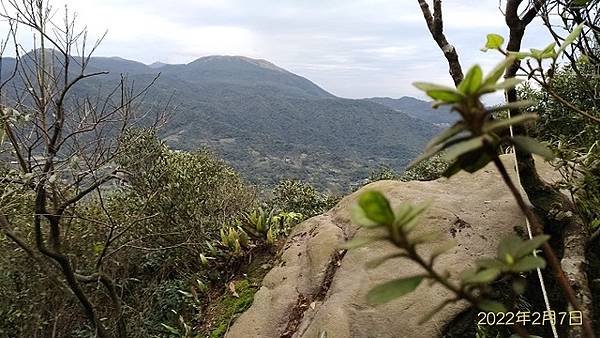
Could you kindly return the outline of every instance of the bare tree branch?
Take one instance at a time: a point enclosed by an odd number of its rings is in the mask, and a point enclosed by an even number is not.
[[[432,13],[426,0],[417,0],[421,8],[425,20],[431,35],[442,51],[449,65],[449,72],[456,86],[462,81],[464,77],[458,54],[454,46],[448,42],[443,31],[443,25],[442,2],[441,0],[433,0],[433,4],[434,12]]]

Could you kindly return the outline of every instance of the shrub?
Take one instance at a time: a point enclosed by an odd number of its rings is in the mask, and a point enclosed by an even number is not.
[[[384,180],[396,180],[400,177],[399,176],[393,169],[387,166],[382,166],[376,170],[371,172],[367,180],[369,183]]]
[[[150,218],[138,227],[146,236],[137,242],[145,246],[156,247],[169,247],[180,245],[180,249],[170,253],[168,260],[176,267],[181,264],[184,269],[187,265],[184,261],[197,262],[200,254],[205,251],[203,243],[219,240],[222,226],[233,221],[254,203],[254,192],[245,185],[239,174],[225,163],[206,150],[190,152],[171,151],[152,135],[139,131],[127,136],[132,140],[121,156],[119,162],[129,173],[127,180],[130,190],[120,199],[138,214]],[[135,160],[139,152],[155,154],[144,158],[149,159],[142,162]]]
[[[412,167],[406,170],[399,178],[402,181],[428,181],[437,179],[443,176],[449,165],[446,161],[444,161],[441,155],[437,155],[430,158],[424,161],[418,163]]]
[[[528,109],[533,112],[539,112],[540,117],[535,126],[530,132],[540,139],[549,143],[558,154],[560,159],[556,165],[562,175],[563,180],[561,188],[570,191],[578,207],[579,214],[588,224],[592,224],[600,218],[600,180],[598,179],[600,170],[600,145],[597,138],[600,133],[600,124],[591,122],[585,117],[579,114],[575,114],[572,110],[559,102],[545,90],[525,85],[520,94],[537,103]],[[555,74],[553,80],[553,89],[557,94],[566,99],[575,106],[599,114],[595,109],[597,103],[595,97],[587,94],[589,84],[597,87],[600,83],[595,66],[582,60],[577,64],[579,73],[588,83],[582,82],[571,67],[561,67]]]
[[[302,214],[306,217],[311,217],[325,212],[335,205],[339,199],[330,195],[319,192],[311,185],[298,180],[284,180],[277,185],[273,190],[273,204],[278,208],[285,211],[291,211]]]
[[[202,271],[200,255],[207,250],[208,242],[219,239],[219,232],[223,224],[232,222],[255,204],[253,192],[235,171],[208,151],[178,152],[168,149],[151,131],[131,130],[123,137],[116,162],[126,172],[120,183],[103,188],[102,197],[91,195],[69,210],[69,225],[62,234],[74,266],[83,273],[93,270],[99,259],[103,259],[102,271],[113,279],[126,307],[124,314],[129,320],[128,337],[145,337],[166,330],[161,324],[178,326],[179,318],[171,310],[186,314],[186,319],[196,311],[189,299],[181,291],[187,292],[195,280],[218,279],[231,274],[228,266],[220,264],[218,274],[208,271],[200,275],[190,273]],[[85,336],[93,331],[86,325],[78,304],[53,282],[49,276],[9,239],[0,235],[0,317],[0,336],[33,336],[52,331],[52,325],[57,324],[57,336]],[[13,230],[33,244],[33,235],[27,231],[32,217],[28,212],[33,196],[17,184],[12,184],[5,179],[0,185],[0,212],[10,215]],[[112,308],[110,299],[102,292],[90,293],[90,299],[100,315],[108,318]],[[82,287],[90,290],[98,288],[96,282]],[[4,169],[1,177],[10,177],[8,170]],[[113,238],[107,246],[106,240],[110,232]]]
[[[448,167],[448,163],[443,160],[441,155],[437,155],[425,160],[417,163],[413,166],[408,168],[401,174],[396,173],[391,167],[382,167],[370,174],[368,178],[368,183],[383,180],[417,181],[428,181],[437,179],[443,176],[444,173]]]

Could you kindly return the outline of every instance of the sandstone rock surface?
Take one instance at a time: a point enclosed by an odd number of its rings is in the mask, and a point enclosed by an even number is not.
[[[334,208],[325,214],[309,219],[296,227],[284,247],[281,262],[268,273],[250,308],[235,321],[225,337],[232,338],[267,338],[278,337],[315,338],[326,332],[328,338],[367,337],[438,337],[448,322],[468,306],[464,302],[448,306],[423,325],[418,324],[419,318],[452,295],[440,286],[429,287],[425,282],[413,293],[384,305],[372,306],[367,303],[366,294],[372,287],[395,278],[414,275],[422,270],[411,262],[401,259],[391,260],[375,269],[365,269],[365,263],[394,251],[392,246],[378,242],[362,248],[345,252],[338,249],[346,240],[367,234],[368,230],[358,228],[350,223],[350,210],[361,192],[372,189],[382,192],[392,201],[392,207],[404,201],[418,202],[432,200],[433,204],[422,221],[421,227],[438,229],[457,242],[456,247],[438,259],[436,266],[456,274],[465,269],[478,257],[494,255],[498,241],[505,235],[524,225],[524,219],[494,167],[490,165],[475,174],[461,173],[452,178],[426,182],[381,181],[373,183],[346,197]],[[537,165],[543,177],[552,179],[556,175],[547,164],[542,163]],[[502,160],[512,174],[512,157],[506,156]]]

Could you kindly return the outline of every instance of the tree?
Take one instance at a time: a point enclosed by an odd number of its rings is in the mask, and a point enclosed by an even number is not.
[[[122,169],[114,165],[114,159],[120,151],[119,134],[145,118],[134,113],[131,104],[142,96],[151,84],[138,91],[131,89],[124,77],[106,96],[74,95],[88,78],[102,76],[106,72],[87,72],[91,56],[102,39],[90,47],[86,45],[87,33],[85,29],[79,29],[73,16],[65,9],[64,21],[58,23],[54,20],[52,7],[42,0],[3,0],[0,17],[7,20],[10,30],[2,49],[3,53],[8,46],[14,46],[15,59],[2,57],[1,108],[0,120],[3,131],[2,157],[9,163],[0,180],[4,193],[2,204],[13,202],[12,192],[16,189],[27,191],[23,214],[0,213],[0,231],[31,258],[46,275],[55,281],[55,285],[75,296],[90,324],[99,337],[110,337],[113,331],[119,337],[127,337],[126,327],[122,313],[121,301],[112,278],[104,272],[102,262],[83,272],[75,265],[67,228],[73,220],[84,221],[99,226],[106,223],[88,218],[77,211],[78,205],[93,196],[103,201],[104,187],[122,175]],[[113,309],[111,317],[116,326],[114,330],[107,328],[90,298],[93,288],[86,288],[85,284],[101,284],[112,301]],[[36,49],[28,54],[17,40],[17,28],[21,26],[32,30]],[[103,228],[108,243],[119,225],[110,222]],[[104,217],[112,219],[103,207]],[[5,71],[7,66],[12,68],[9,72]]]
[[[173,249],[164,259],[161,269],[174,269],[179,266],[179,272],[193,271],[194,266],[189,266],[187,262],[198,262],[201,254],[207,251],[205,243],[219,240],[221,227],[239,217],[255,203],[255,195],[253,190],[247,186],[239,174],[223,161],[207,150],[198,150],[191,152],[171,150],[156,137],[153,130],[137,130],[128,130],[123,136],[123,151],[116,157],[116,163],[128,173],[125,179],[128,189],[122,196],[128,209],[120,214],[136,213],[145,220],[136,225],[136,235],[126,245],[148,248],[146,249],[164,253],[169,248]],[[154,270],[153,275],[160,275],[163,271]]]
[[[284,211],[291,211],[300,213],[306,217],[312,217],[324,212],[337,203],[336,197],[321,193],[311,185],[297,180],[291,180],[287,179],[280,182],[273,190],[273,204],[278,208]]]
[[[564,248],[563,268],[547,243],[543,245],[544,252],[555,272],[557,280],[569,302],[576,308],[591,316],[590,295],[587,277],[585,273],[585,252],[588,230],[577,217],[569,217],[558,221],[549,217],[553,208],[558,205],[565,214],[574,214],[575,208],[564,195],[539,178],[532,155],[527,151],[515,147],[516,156],[520,175],[520,182],[534,207],[535,214],[527,217],[536,220],[533,224],[538,223],[536,233],[543,233],[543,228],[557,228],[560,223],[564,231],[559,235],[570,244]],[[506,0],[503,13],[509,30],[509,38],[506,50],[502,52],[506,55],[516,55],[512,64],[506,70],[504,76],[508,79],[514,78],[519,70],[525,70],[520,61],[525,57],[531,57],[538,60],[539,67],[532,68],[528,60],[527,64],[530,68],[529,77],[539,83],[550,93],[555,93],[545,78],[545,71],[540,61],[545,58],[542,54],[534,56],[534,50],[530,53],[521,53],[521,45],[526,29],[537,16],[549,13],[549,8],[568,8],[573,20],[581,22],[581,16],[578,8],[584,7],[594,2],[584,1],[578,6],[566,5],[558,1],[532,0],[524,4],[522,0]],[[456,51],[447,42],[443,32],[442,5],[440,0],[433,0],[434,11],[432,15],[426,0],[418,0],[426,22],[434,39],[442,49],[449,63],[453,80],[458,87],[456,72],[451,70],[461,68],[457,57],[448,57],[448,51]],[[514,86],[507,86],[505,93],[507,100],[509,115],[515,119],[522,115],[517,90]],[[555,33],[554,38],[563,43],[557,54],[553,45],[546,47],[555,59],[550,70],[554,71],[557,56],[566,50],[576,40],[570,38],[573,34],[561,40]],[[489,35],[487,48],[501,49],[504,39],[497,35]],[[560,95],[552,95],[578,113],[595,121],[596,117],[567,103]],[[523,125],[514,125],[513,134],[525,136],[529,133]],[[594,336],[589,321],[585,321],[583,328],[587,336]],[[565,17],[565,29],[576,28],[567,24],[569,18]],[[551,21],[546,17],[546,25],[553,31]],[[594,11],[586,11],[589,22],[589,14]],[[577,335],[577,327],[571,333]],[[588,47],[592,44],[580,44]],[[523,211],[529,213],[529,207]],[[538,52],[543,53],[545,49]]]
[[[450,44],[447,40],[443,30],[443,19],[442,0],[433,0],[433,14],[426,0],[417,0],[420,6],[428,28],[433,38],[440,48],[448,62],[450,74],[456,86],[458,86],[464,77],[458,54],[454,46]]]

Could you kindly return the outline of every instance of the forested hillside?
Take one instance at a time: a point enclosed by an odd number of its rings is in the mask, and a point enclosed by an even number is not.
[[[144,101],[148,104],[158,104],[154,98],[161,98],[163,103],[173,93],[168,123],[160,134],[175,149],[191,150],[200,147],[207,147],[215,151],[252,182],[270,186],[285,178],[301,179],[323,187],[345,192],[349,185],[365,179],[371,171],[382,165],[401,170],[419,153],[428,138],[440,130],[431,124],[371,102],[339,98],[327,92],[308,80],[278,67],[267,61],[233,56],[212,56],[201,58],[185,65],[163,65],[158,68],[150,68],[138,63],[117,59],[93,58],[90,67],[112,70],[104,81],[114,81],[114,77],[123,72],[140,84],[159,71],[160,76]]]
[[[420,152],[427,140],[441,130],[424,119],[414,118],[424,109],[431,110],[428,103],[416,100],[417,105],[408,105],[400,112],[370,101],[338,98],[308,80],[278,67],[267,61],[235,56],[208,56],[184,65],[155,65],[151,67],[138,62],[118,58],[92,57],[89,62],[88,72],[109,72],[90,79],[82,86],[75,89],[80,96],[112,91],[122,74],[139,89],[151,83],[155,76],[160,75],[140,102],[140,109],[166,109],[168,120],[159,135],[174,149],[191,150],[206,147],[216,152],[252,182],[265,186],[273,186],[283,178],[301,179],[321,187],[346,192],[349,186],[367,178],[370,172],[381,166],[388,166],[400,171]],[[3,78],[8,78],[13,60],[5,57]],[[28,58],[35,59],[34,54],[30,53]]]

